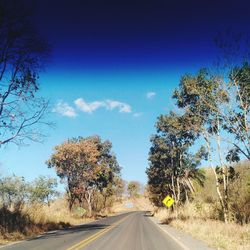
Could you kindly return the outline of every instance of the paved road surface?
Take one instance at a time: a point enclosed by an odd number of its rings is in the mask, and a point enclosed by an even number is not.
[[[53,232],[42,236],[38,238],[25,241],[12,245],[1,248],[4,250],[26,250],[30,249],[39,250],[57,250],[61,249],[70,250],[82,249],[87,250],[179,250],[183,249],[157,226],[154,222],[152,222],[145,212],[130,212],[132,213],[123,214],[107,218],[94,222],[75,227],[70,229]]]

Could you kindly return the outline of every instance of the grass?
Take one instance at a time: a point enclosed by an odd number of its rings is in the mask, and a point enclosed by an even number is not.
[[[66,223],[71,225],[75,225],[86,222],[92,220],[89,218],[87,218],[77,215],[74,211],[70,212],[68,208],[68,205],[66,199],[61,198],[54,201],[51,205],[51,206],[44,205],[42,206],[38,204],[31,207],[24,208],[24,212],[28,214],[33,221],[37,224],[45,224],[49,222],[53,222],[58,224],[61,223]],[[39,210],[39,213],[37,213],[37,210]]]
[[[43,233],[47,231],[58,229],[62,229],[70,226],[79,224],[84,223],[89,221],[93,221],[93,219],[80,216],[77,214],[68,210],[67,201],[62,198],[52,202],[50,208],[46,205],[36,204],[29,206],[24,207],[21,211],[12,211],[1,209],[0,213],[1,225],[5,225],[5,227],[0,227],[0,244],[4,244],[13,241],[21,240],[26,238],[35,236]]]
[[[217,249],[238,250],[245,250],[250,249],[250,225],[245,225],[243,226],[233,223],[226,224],[222,222],[213,220],[209,220],[205,221],[201,219],[189,220],[185,221],[177,219],[178,220],[174,220],[169,224],[174,227],[188,233],[194,237],[204,241],[210,246]]]
[[[98,216],[108,216],[113,215],[119,213],[138,210],[151,210],[152,208],[149,202],[149,200],[143,197],[138,197],[134,199],[123,199],[119,202],[115,202],[112,208],[105,211],[101,214],[97,214],[96,217],[90,218],[84,217],[80,214],[73,210],[72,212],[69,211],[68,206],[66,199],[62,198],[56,200],[52,202],[50,206],[38,204],[34,204],[31,206],[27,206],[22,209],[22,211],[13,212],[8,210],[0,212],[0,218],[2,214],[2,218],[0,220],[0,225],[8,225],[4,228],[0,226],[0,244],[4,244],[13,241],[21,240],[26,238],[35,236],[43,233],[47,231],[58,229],[62,229],[71,225],[75,225],[88,222],[98,218]],[[126,208],[126,203],[129,202],[133,203],[133,208]]]
[[[199,239],[203,241],[208,245],[217,249],[236,250],[245,250],[250,249],[250,225],[240,225],[235,223],[231,223],[225,224],[224,222],[212,219],[210,218],[213,213],[212,209],[208,207],[205,209],[197,209],[195,205],[191,203],[191,204],[185,206],[176,214],[171,213],[169,209],[165,208],[164,209],[160,209],[155,213],[155,217],[159,219],[162,223],[166,223],[178,229],[191,235],[195,238]]]
[[[124,198],[118,202],[115,202],[111,210],[113,214],[114,213],[117,213],[133,211],[149,211],[153,210],[153,207],[148,198],[146,198],[143,196],[137,196],[139,197],[131,198]],[[132,203],[133,205],[133,207],[129,208],[125,205],[128,203]]]

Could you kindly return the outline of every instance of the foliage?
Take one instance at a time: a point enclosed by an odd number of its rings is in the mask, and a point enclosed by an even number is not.
[[[188,180],[185,169],[187,165],[192,165],[194,170],[198,166],[201,159],[208,160],[210,167],[212,168],[215,179],[214,183],[221,207],[224,221],[229,222],[231,210],[230,192],[232,192],[232,187],[239,176],[234,167],[234,163],[246,159],[250,159],[250,83],[250,65],[245,59],[237,64],[223,65],[224,69],[223,73],[202,69],[195,75],[186,74],[181,78],[179,86],[173,93],[173,97],[176,101],[176,105],[179,113],[177,114],[171,111],[168,115],[162,115],[159,117],[156,125],[158,134],[152,137],[152,145],[149,156],[150,166],[147,170],[149,181],[149,187],[152,201],[160,207],[164,192],[170,194],[175,198],[177,205],[179,201],[189,200],[187,190],[194,194],[192,184]],[[205,144],[201,148],[199,153],[192,155],[189,152],[189,148],[193,146],[197,142]],[[233,49],[233,47],[229,46],[227,47]],[[199,183],[202,184],[202,178]],[[195,178],[194,174],[191,178]]]
[[[84,208],[86,202],[88,206],[89,215],[92,215],[94,196],[96,192],[101,192],[104,198],[113,194],[113,187],[115,184],[115,180],[120,173],[120,167],[115,156],[111,151],[113,145],[108,141],[102,142],[99,136],[94,136],[85,138],[80,137],[69,140],[55,147],[55,152],[47,162],[49,167],[54,167],[58,175],[62,180],[66,181],[69,200],[69,206],[71,210],[74,203],[77,202]]]
[[[49,124],[44,118],[48,107],[48,101],[39,97],[35,97],[39,87],[39,75],[44,66],[49,54],[49,47],[47,42],[38,33],[32,20],[32,9],[24,8],[23,1],[11,1],[1,0],[0,3],[0,146],[7,143],[12,142],[20,145],[26,140],[39,141],[43,135],[39,131],[38,125]]]
[[[230,195],[229,199],[230,217],[231,220],[237,222],[241,224],[245,224],[250,222],[250,165],[249,161],[246,161],[239,164],[237,164],[235,168],[238,174],[237,178],[233,180],[232,185],[230,185],[229,190]]]
[[[115,192],[115,197],[119,200],[120,198],[120,201],[125,193],[126,183],[122,178],[118,177],[117,179],[116,177],[115,184],[115,189],[114,194]]]
[[[168,115],[160,116],[156,124],[157,134],[151,138],[152,146],[150,150],[149,157],[150,165],[146,172],[148,176],[148,188],[150,192],[150,198],[155,205],[161,206],[163,198],[168,194],[174,197],[176,205],[189,199],[190,194],[194,193],[195,189],[192,180],[198,180],[201,186],[205,177],[202,174],[197,168],[200,163],[200,160],[206,155],[203,147],[195,154],[190,154],[189,149],[193,144],[196,137],[196,132],[193,130],[189,130],[189,124],[192,118],[187,116],[179,116],[172,112]]]
[[[7,209],[15,211],[19,211],[23,208],[25,204],[30,204],[36,202],[41,204],[45,203],[49,205],[49,204],[58,194],[57,190],[56,192],[57,183],[56,179],[44,176],[40,176],[32,182],[28,182],[22,177],[17,176],[13,175],[14,176],[8,176],[0,178],[0,198],[1,206]]]
[[[133,197],[137,197],[139,195],[140,187],[140,183],[136,181],[130,181],[128,184],[127,189],[129,196],[133,198]]]
[[[30,188],[30,198],[31,202],[45,203],[49,205],[50,205],[51,200],[58,195],[58,193],[55,189],[57,186],[57,180],[54,178],[42,176],[39,176],[39,177],[35,179]]]
[[[0,181],[0,198],[2,207],[6,207],[4,208],[9,209],[19,210],[23,207],[24,203],[28,200],[29,196],[29,183],[25,182],[25,181],[24,177],[20,177],[13,175],[14,176],[9,176],[1,178]]]

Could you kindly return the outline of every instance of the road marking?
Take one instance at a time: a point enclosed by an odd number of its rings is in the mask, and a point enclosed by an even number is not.
[[[123,222],[128,216],[127,214],[125,217],[121,219],[117,222],[98,232],[86,239],[74,245],[67,249],[68,250],[78,250],[84,247],[101,236],[105,234],[111,230],[115,227]]]
[[[182,243],[178,238],[174,236],[164,228],[160,225],[152,218],[150,218],[151,222],[152,222],[156,225],[159,227],[157,228],[159,228],[171,238],[182,248],[184,249],[182,250],[190,250],[190,248],[189,248]]]

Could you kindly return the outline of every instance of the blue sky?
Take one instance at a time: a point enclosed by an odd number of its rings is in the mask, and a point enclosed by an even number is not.
[[[24,175],[27,179],[32,180],[39,174],[55,176],[54,170],[48,169],[45,162],[49,157],[53,150],[54,146],[62,142],[68,138],[79,136],[88,136],[98,134],[104,139],[108,139],[112,141],[113,145],[113,149],[117,156],[119,163],[123,167],[122,174],[123,178],[127,180],[138,180],[144,183],[146,182],[145,170],[147,166],[147,157],[150,145],[149,138],[155,132],[154,125],[158,115],[166,112],[174,107],[171,97],[173,90],[178,84],[179,76],[182,72],[170,73],[167,69],[163,71],[138,71],[126,70],[122,72],[107,72],[109,71],[87,72],[73,71],[58,74],[56,69],[52,69],[42,75],[41,82],[44,82],[40,94],[50,99],[52,110],[52,114],[49,118],[57,124],[55,129],[46,130],[50,135],[45,140],[43,144],[32,143],[30,146],[18,148],[13,144],[1,149],[1,167],[4,174],[11,174]]]
[[[53,151],[54,146],[71,137],[82,136],[99,135],[104,139],[110,139],[119,162],[123,168],[122,173],[123,178],[127,180],[136,180],[145,183],[146,179],[145,170],[148,164],[147,159],[150,146],[150,137],[155,131],[154,125],[158,116],[169,111],[175,106],[171,97],[173,91],[178,85],[181,76],[186,73],[194,73],[200,68],[211,64],[217,53],[213,43],[213,38],[219,33],[229,29],[249,33],[249,9],[245,0],[239,0],[236,6],[234,1],[200,1],[196,0],[171,2],[163,0],[153,1],[149,0],[117,1],[76,1],[72,2],[61,0],[36,0],[35,22],[40,33],[44,35],[52,46],[51,60],[42,74],[40,80],[41,84],[40,95],[50,100],[52,113],[50,119],[56,123],[56,129],[44,129],[49,136],[42,145],[33,143],[29,146],[20,148],[10,145],[0,149],[0,167],[3,174],[15,174],[25,176],[29,181],[41,174],[55,176],[54,169],[48,169],[45,163]]]

